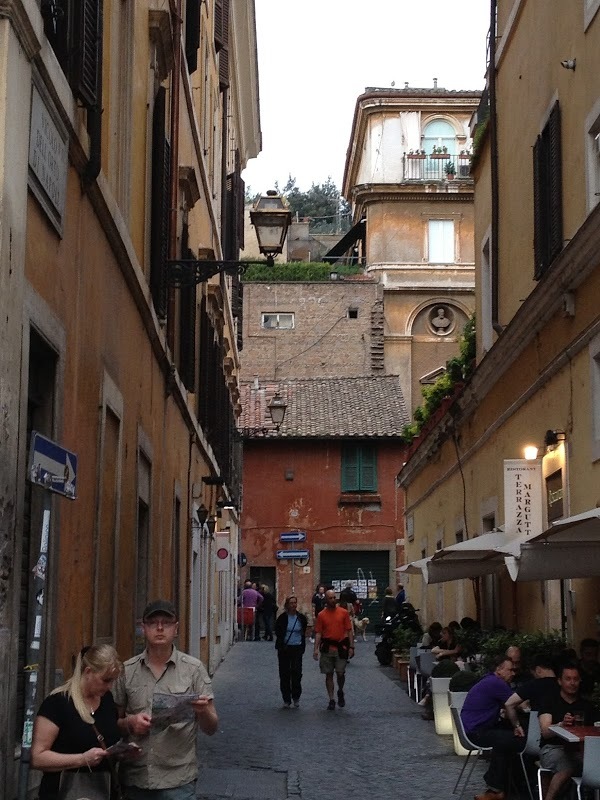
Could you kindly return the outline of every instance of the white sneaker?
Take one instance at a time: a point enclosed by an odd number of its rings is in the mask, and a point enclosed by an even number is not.
[[[315,639],[311,636],[309,639],[310,642],[313,643],[314,643]]]

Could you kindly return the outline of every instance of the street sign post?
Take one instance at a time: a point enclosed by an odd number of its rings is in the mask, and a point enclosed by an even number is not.
[[[34,430],[31,435],[29,466],[27,476],[30,482],[44,488],[43,500],[41,534],[38,560],[33,569],[33,581],[29,624],[32,635],[28,645],[24,670],[26,675],[24,707],[24,719],[21,744],[18,793],[19,800],[26,800],[28,793],[28,778],[31,760],[31,748],[36,702],[38,673],[42,667],[40,663],[43,621],[43,609],[46,587],[52,503],[50,492],[59,494],[72,500],[76,499],[77,456]]]
[[[280,542],[302,542],[306,541],[306,531],[294,530],[296,531],[289,531],[280,533]]]
[[[276,550],[276,558],[280,560],[285,560],[304,559],[309,558],[309,550],[303,549],[291,549],[287,550]]]

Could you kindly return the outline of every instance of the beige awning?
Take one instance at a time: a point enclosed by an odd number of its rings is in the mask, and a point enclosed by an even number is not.
[[[596,508],[589,511],[556,521],[545,532],[521,543],[516,553],[503,557],[512,581],[544,580],[595,577],[600,577],[600,509]]]

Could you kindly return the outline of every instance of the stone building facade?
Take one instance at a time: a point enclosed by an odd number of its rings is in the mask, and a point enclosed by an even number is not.
[[[112,642],[124,659],[141,647],[139,620],[149,597],[172,597],[179,611],[181,645],[213,670],[233,641],[238,515],[240,498],[240,458],[234,429],[239,407],[237,332],[239,313],[237,280],[218,275],[199,284],[174,288],[169,262],[206,256],[237,258],[243,221],[242,167],[261,149],[254,3],[201,2],[25,2],[9,0],[0,4],[0,358],[0,415],[2,432],[0,476],[0,797],[12,800],[16,797],[22,732],[29,736],[33,709],[25,709],[25,687],[36,685],[35,705],[70,670],[75,653],[92,641]],[[34,430],[78,455],[75,498],[62,498],[29,481],[29,442]],[[230,548],[226,571],[216,571],[215,545]],[[216,519],[217,501],[225,496],[234,508]],[[43,593],[35,592],[33,568],[45,581]]]

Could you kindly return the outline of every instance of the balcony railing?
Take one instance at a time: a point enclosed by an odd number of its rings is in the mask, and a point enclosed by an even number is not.
[[[472,180],[470,174],[471,154],[450,155],[446,153],[416,154],[404,154],[403,161],[403,180],[424,182],[435,181]]]

